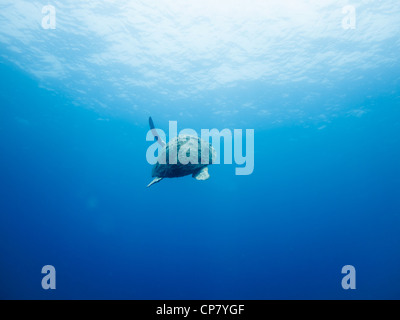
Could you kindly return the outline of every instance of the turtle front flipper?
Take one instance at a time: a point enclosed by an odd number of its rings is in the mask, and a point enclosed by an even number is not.
[[[157,177],[146,186],[149,187],[154,184],[157,183],[163,179],[162,177]]]
[[[197,180],[206,180],[210,178],[210,176],[208,172],[208,167],[205,167],[200,170],[194,173],[193,173],[192,177],[196,179]]]
[[[162,140],[158,134],[153,121],[151,117],[149,117],[149,125],[153,135],[154,135],[155,138],[158,143],[163,147],[167,144]]]

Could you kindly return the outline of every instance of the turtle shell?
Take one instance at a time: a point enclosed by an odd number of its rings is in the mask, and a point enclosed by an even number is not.
[[[158,157],[158,159],[152,170],[152,177],[180,177],[194,173],[205,167],[215,161],[216,155],[215,149],[211,145],[211,144],[197,137],[188,135],[180,135],[173,139],[163,147]]]

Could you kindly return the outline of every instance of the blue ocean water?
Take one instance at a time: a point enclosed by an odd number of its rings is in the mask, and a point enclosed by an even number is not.
[[[400,299],[400,38],[400,4],[396,1],[271,1],[179,1],[143,2],[53,1],[57,22],[55,29],[44,29],[41,1],[2,1],[0,14],[0,299]],[[210,165],[211,179],[199,182],[191,177],[164,180],[148,189],[152,166],[146,161],[148,117],[167,132],[169,121],[177,121],[179,129],[255,129],[254,172],[246,176],[235,175],[236,165]],[[42,266],[53,265],[56,270],[56,290],[42,290]],[[356,289],[343,290],[341,283],[345,264],[356,268]],[[354,5],[357,20],[353,28],[346,29],[343,23],[345,5]]]

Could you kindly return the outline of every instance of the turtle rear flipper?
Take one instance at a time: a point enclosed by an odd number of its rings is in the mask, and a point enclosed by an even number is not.
[[[163,179],[162,177],[157,177],[146,186],[149,187],[154,184],[157,183]]]
[[[210,176],[208,172],[208,167],[205,167],[200,170],[194,173],[193,173],[192,177],[196,179],[197,180],[206,180],[210,178]]]

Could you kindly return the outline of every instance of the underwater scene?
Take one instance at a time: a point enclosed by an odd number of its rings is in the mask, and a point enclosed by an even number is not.
[[[220,299],[267,300],[286,299],[400,299],[400,2],[396,0],[279,0],[167,0],[47,1],[1,0],[0,13],[0,299],[127,299],[131,300]]]

